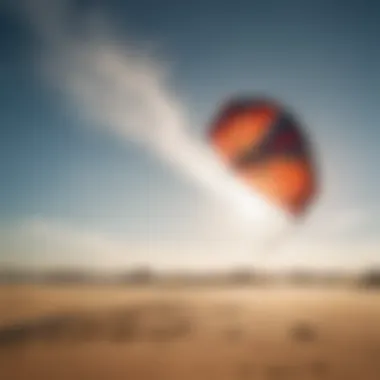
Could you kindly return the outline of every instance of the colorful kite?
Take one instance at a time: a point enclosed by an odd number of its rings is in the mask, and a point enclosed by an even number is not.
[[[211,126],[210,133],[211,143],[226,165],[231,168],[238,178],[265,197],[269,201],[296,217],[303,215],[307,210],[316,194],[317,185],[315,165],[309,142],[296,118],[284,107],[275,101],[257,98],[236,98],[225,104],[217,114]]]

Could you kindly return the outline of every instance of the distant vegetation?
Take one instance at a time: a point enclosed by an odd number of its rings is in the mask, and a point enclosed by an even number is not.
[[[326,272],[318,273],[310,271],[296,269],[287,273],[279,275],[261,272],[252,268],[236,268],[220,273],[201,274],[197,273],[176,273],[158,274],[148,266],[142,266],[123,270],[117,273],[107,274],[81,270],[65,269],[34,272],[23,269],[9,268],[0,268],[0,283],[6,284],[38,283],[59,285],[70,284],[98,284],[137,285],[214,285],[225,286],[238,285],[261,286],[279,283],[300,286],[311,286],[315,285],[332,286],[357,286],[361,288],[380,288],[380,269],[372,269],[363,273],[359,276],[352,276],[337,272]]]
[[[380,269],[376,269],[366,272],[368,273],[363,274],[359,282],[359,286],[366,288],[380,288]]]
[[[113,279],[116,282],[122,284],[145,284],[152,283],[155,279],[155,275],[153,271],[148,267],[138,267],[124,273],[116,275]]]

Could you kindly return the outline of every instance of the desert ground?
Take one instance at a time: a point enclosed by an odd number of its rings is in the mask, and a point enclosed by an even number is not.
[[[0,380],[40,379],[81,380],[95,379],[126,380],[200,380],[251,379],[284,380],[296,379],[363,380],[380,380],[380,292],[356,289],[337,289],[281,287],[188,287],[56,286],[4,286],[0,287]]]

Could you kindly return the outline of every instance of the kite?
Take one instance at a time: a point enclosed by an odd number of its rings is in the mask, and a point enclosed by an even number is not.
[[[224,163],[236,176],[240,180],[251,189],[261,194],[267,200],[297,219],[305,214],[315,198],[317,191],[317,178],[314,158],[309,141],[302,125],[287,108],[275,101],[263,98],[247,97],[236,97],[225,103],[218,111],[211,124],[209,132],[209,140],[214,149]]]

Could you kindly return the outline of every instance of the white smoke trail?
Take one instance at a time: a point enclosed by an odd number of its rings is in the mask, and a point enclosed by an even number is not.
[[[69,2],[54,0],[31,1],[26,1],[24,9],[34,29],[43,43],[42,55],[39,60],[48,79],[76,105],[80,111],[105,131],[129,142],[134,141],[165,163],[171,165],[179,174],[184,175],[211,192],[225,203],[231,205],[231,209],[244,211],[249,220],[249,229],[257,236],[264,233],[277,234],[284,224],[282,215],[242,185],[224,168],[208,146],[191,135],[186,115],[178,96],[168,88],[165,69],[144,50],[137,49],[118,40],[98,18],[92,18],[83,23],[80,29],[68,22]]]

